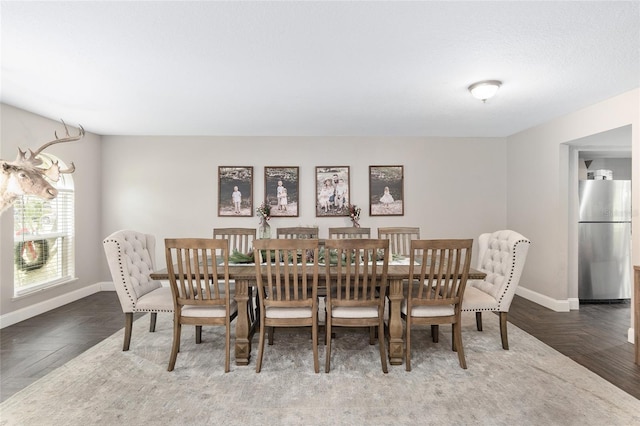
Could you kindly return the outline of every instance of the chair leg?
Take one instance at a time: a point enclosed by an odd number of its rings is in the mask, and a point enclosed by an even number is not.
[[[195,325],[195,338],[196,344],[200,344],[202,340],[202,327],[201,325],[197,325],[196,327]]]
[[[411,371],[411,322],[410,317],[408,314],[406,317],[406,329],[405,336],[406,340],[405,357],[405,365],[406,371]]]
[[[229,372],[230,370],[230,341],[231,327],[230,322],[231,324],[231,318],[227,318],[226,326],[225,347],[225,373]]]
[[[456,335],[455,331],[455,327],[452,325],[451,331],[452,331],[451,335],[452,347],[452,351],[456,351],[456,338],[455,340]]]
[[[478,311],[477,310],[475,314],[476,318],[476,322],[477,330],[479,331],[483,331],[482,322],[482,312]]]
[[[453,324],[452,328],[454,329],[454,333],[458,355],[460,365],[463,369],[467,369],[467,367],[464,353],[461,335],[461,324],[459,320],[456,324]]]
[[[150,312],[150,332],[155,332],[156,325],[157,313],[156,312],[152,312],[151,314]]]
[[[370,345],[374,345],[375,344],[376,336],[376,327],[369,327],[369,343]]]
[[[439,339],[439,325],[435,324],[431,326],[432,341],[435,343],[438,343]]]
[[[264,318],[261,318],[260,325],[259,345],[258,348],[258,357],[256,363],[256,373],[260,373],[262,364],[264,348],[265,332]]]
[[[507,312],[499,312],[500,320],[500,328],[501,334],[502,346],[504,350],[509,350],[508,340],[507,333]]]
[[[383,318],[380,319],[378,330],[378,342],[380,349],[381,362],[382,366],[383,373],[388,373],[385,345],[384,330],[384,325]]]
[[[319,373],[319,367],[318,344],[318,325],[317,310],[314,314],[312,329],[312,345],[314,361],[314,369],[315,373]]]
[[[273,327],[269,327],[268,330],[268,343],[269,345],[273,345],[273,337],[275,330],[275,328]]]
[[[326,342],[326,346],[325,350],[326,352],[325,369],[325,373],[329,373],[330,371],[331,344],[332,337],[331,334],[331,318],[329,313],[326,318],[325,325]]]
[[[181,325],[178,318],[174,318],[174,324],[173,341],[168,370],[169,371],[173,371],[175,366],[180,345],[181,329]]]
[[[123,351],[129,351],[132,330],[133,318],[133,314],[132,312],[128,312],[126,313],[125,314],[125,330],[123,347]]]

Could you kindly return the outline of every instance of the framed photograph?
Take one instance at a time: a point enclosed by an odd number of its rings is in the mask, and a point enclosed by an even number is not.
[[[323,167],[316,166],[316,217],[339,216],[347,216],[350,197],[350,166],[345,166]]]
[[[370,216],[400,216],[404,215],[404,206],[403,185],[404,181],[403,166],[369,166],[369,186],[370,208]]]
[[[271,207],[271,217],[299,217],[299,167],[264,167],[265,190],[264,199]]]
[[[218,166],[218,216],[253,216],[253,167],[250,166],[246,167]]]

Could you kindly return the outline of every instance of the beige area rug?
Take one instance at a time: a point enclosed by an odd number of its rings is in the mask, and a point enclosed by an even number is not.
[[[166,372],[170,350],[172,321],[170,315],[159,315],[156,333],[149,333],[147,316],[135,322],[130,352],[121,352],[123,330],[117,333],[0,404],[0,425],[228,425],[414,425],[640,425],[640,401],[614,386],[511,324],[509,328],[511,350],[501,349],[497,316],[485,315],[485,332],[475,331],[473,314],[465,315],[463,334],[468,370],[461,369],[450,345],[450,327],[441,327],[439,344],[432,343],[428,329],[414,331],[413,372],[406,372],[404,366],[390,366],[388,375],[382,374],[377,344],[370,347],[365,330],[337,330],[332,350],[332,371],[328,374],[323,373],[325,346],[320,345],[321,373],[313,373],[310,333],[305,330],[277,330],[274,346],[266,346],[262,373],[254,373],[258,336],[254,337],[251,365],[242,367],[232,362],[231,373],[224,374],[224,340],[219,327],[204,329],[202,345],[195,345],[193,327],[183,327],[183,343],[174,372]]]

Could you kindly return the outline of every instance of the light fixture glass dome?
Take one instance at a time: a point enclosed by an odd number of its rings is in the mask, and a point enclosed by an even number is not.
[[[468,89],[474,98],[484,101],[494,96],[497,92],[501,85],[501,82],[497,80],[486,80],[484,81],[476,82],[468,87]]]

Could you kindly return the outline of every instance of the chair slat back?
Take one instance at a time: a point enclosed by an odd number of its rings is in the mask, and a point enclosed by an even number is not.
[[[445,240],[411,240],[411,247],[409,277],[409,306],[450,305],[456,305],[456,310],[460,310],[460,305],[466,284],[470,266],[473,239],[447,239]]]
[[[181,238],[179,239],[165,239],[166,259],[169,279],[175,303],[179,305],[228,305],[230,300],[229,289],[229,240],[194,238]]]
[[[331,239],[325,241],[326,265],[325,271],[327,282],[332,282],[332,288],[327,293],[327,304],[334,306],[370,306],[380,304],[384,305],[384,299],[388,283],[387,278],[389,255],[389,241],[378,239],[357,239]],[[337,259],[336,265],[329,261],[330,258]],[[335,271],[333,281],[331,281],[332,270]]]
[[[256,228],[213,228],[213,239],[228,239],[231,253],[235,250],[243,254],[252,254],[252,250],[253,242],[256,238]]]
[[[370,228],[354,227],[335,227],[328,229],[329,234],[329,238],[338,239],[342,239],[346,238],[348,239],[359,238],[370,239]]]
[[[276,234],[278,239],[318,239],[318,235],[319,235],[317,227],[285,227],[281,228],[277,228]]]
[[[256,268],[256,279],[260,295],[264,296],[264,306],[312,306],[317,297],[318,275],[318,239],[300,239],[259,239],[254,242],[254,253]],[[260,265],[262,259],[269,259],[266,264]]]
[[[390,243],[390,249],[392,254],[397,254],[405,256],[409,256],[411,249],[411,240],[420,239],[420,227],[380,227],[378,230],[378,238],[383,239],[389,239]]]

